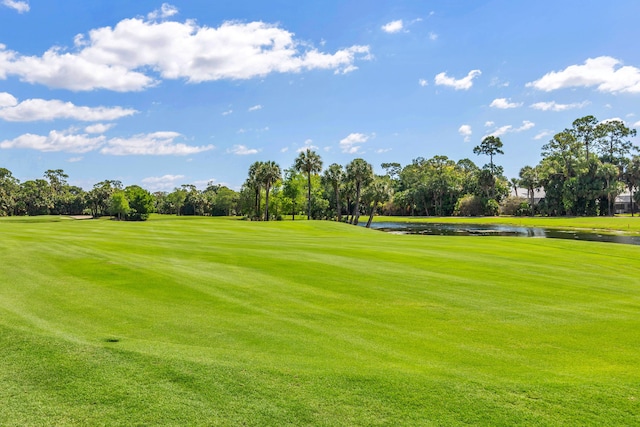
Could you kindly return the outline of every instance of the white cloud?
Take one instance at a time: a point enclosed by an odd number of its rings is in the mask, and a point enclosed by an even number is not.
[[[100,150],[101,154],[120,155],[186,155],[198,153],[214,149],[215,145],[197,146],[189,146],[183,143],[175,143],[174,140],[183,135],[176,132],[166,131],[161,131],[147,134],[139,134],[129,138],[114,138],[110,139],[105,147]]]
[[[211,179],[203,180],[196,180],[191,183],[201,190],[204,190],[211,185],[216,185],[225,186],[231,188],[230,184],[229,184],[225,182],[218,182],[216,178],[209,178]]]
[[[522,125],[518,128],[513,131],[516,132],[520,132],[528,130],[534,127],[535,127],[535,123],[525,120]]]
[[[5,6],[13,9],[20,13],[29,12],[30,8],[28,1],[12,0],[2,0],[1,4]]]
[[[227,153],[238,155],[250,155],[257,154],[260,150],[256,149],[252,149],[247,147],[244,145],[234,145],[231,149],[227,149]]]
[[[304,141],[304,145],[295,151],[299,153],[305,151],[308,149],[313,150],[311,151],[316,150],[320,147],[313,145],[313,141],[310,139],[308,139]]]
[[[233,110],[228,110],[221,113],[223,114],[221,115],[225,116],[229,115],[233,113]]]
[[[116,125],[112,124],[106,124],[99,123],[92,125],[88,126],[85,128],[85,132],[92,134],[100,134],[104,133]]]
[[[439,35],[433,32],[429,32],[429,38],[431,41],[435,41],[438,39]]]
[[[290,147],[285,147],[280,150],[281,153],[285,153],[288,152],[289,148]]]
[[[11,107],[12,107],[18,104],[18,100],[12,95],[6,92],[0,92],[0,108]]]
[[[6,149],[17,148],[21,148],[32,149],[44,152],[58,152],[83,153],[95,150],[104,144],[105,140],[105,136],[90,137],[85,134],[75,134],[70,131],[58,131],[52,130],[47,136],[37,135],[28,133],[20,136],[12,140],[5,140],[0,143],[0,148]]]
[[[496,129],[492,132],[486,135],[481,139],[483,139],[487,136],[494,136],[498,137],[510,133],[517,133],[525,131],[535,127],[535,123],[527,120],[523,120],[521,127],[515,128],[511,125],[502,126]]]
[[[428,81],[425,79],[419,79],[418,83],[419,83],[420,86],[424,87],[428,85]]]
[[[500,78],[494,77],[491,80],[489,85],[491,86],[498,87],[507,87],[511,84],[507,81],[504,82],[499,79]]]
[[[167,3],[163,3],[160,9],[152,12],[147,15],[148,20],[164,19],[175,15],[178,13],[178,9],[174,6]]]
[[[498,137],[513,131],[513,126],[511,125],[505,125],[493,131],[493,132],[485,136],[489,136],[489,135]]]
[[[146,188],[151,191],[169,191],[179,185],[185,177],[184,175],[174,175],[169,174],[159,177],[151,177],[143,178],[141,182],[144,186]]]
[[[495,122],[491,121],[486,121],[484,125],[486,127],[491,127],[495,125]]]
[[[262,105],[258,105],[260,104],[253,106],[248,109],[249,112],[257,111],[262,109],[263,108]]]
[[[375,153],[380,154],[385,153],[393,150],[390,148],[383,148],[375,150]]]
[[[544,111],[552,111],[556,112],[568,110],[572,109],[583,108],[591,103],[588,101],[584,101],[579,103],[563,104],[556,103],[554,100],[549,102],[541,102],[535,103],[530,106],[532,108]]]
[[[58,100],[30,99],[17,103],[17,100],[11,95],[7,93],[0,93],[0,119],[15,122],[27,122],[43,120],[68,119],[86,121],[115,120],[124,117],[130,116],[138,112],[133,109],[127,109],[120,107],[95,107],[77,106],[69,102],[65,102]]]
[[[181,135],[175,132],[159,132],[136,135],[130,138],[113,138],[108,140],[104,135],[94,136],[89,136],[90,130],[97,131],[98,127],[91,130],[89,126],[84,134],[77,133],[77,129],[70,129],[62,131],[53,130],[46,136],[27,133],[11,140],[0,141],[0,148],[6,149],[17,148],[23,148],[32,149],[44,152],[59,152],[84,153],[100,149],[100,153],[114,155],[185,155],[197,153],[214,149],[214,145],[200,146],[191,146],[181,143],[177,143],[173,141]]]
[[[626,122],[622,119],[619,117],[614,117],[606,119],[605,119],[599,122],[601,124],[613,122],[621,122],[626,124]]]
[[[403,21],[401,20],[395,20],[386,24],[381,27],[384,32],[389,33],[396,33],[402,31],[403,27]]]
[[[76,157],[72,157],[68,159],[67,158],[67,162],[72,163],[79,162],[83,160],[83,158],[82,156],[78,156]]]
[[[636,122],[631,126],[636,127],[640,127],[640,121]]]
[[[113,27],[103,27],[89,31],[88,37],[76,37],[73,52],[54,46],[40,56],[26,56],[7,50],[5,45],[0,45],[0,79],[10,75],[18,76],[22,81],[78,91],[104,89],[123,92],[144,90],[158,83],[158,77],[165,79],[183,79],[191,83],[228,79],[248,79],[265,76],[272,73],[295,73],[315,69],[334,70],[338,75],[356,70],[355,61],[373,59],[368,46],[355,45],[330,53],[321,52],[307,43],[296,41],[292,33],[275,25],[262,22],[226,22],[216,28],[200,26],[192,19],[184,22],[168,21],[159,22],[137,18],[122,20]]]
[[[550,91],[572,87],[587,87],[596,86],[599,91],[610,93],[640,93],[640,69],[632,66],[623,66],[620,60],[607,56],[587,59],[583,65],[571,65],[561,71],[548,73],[538,80],[529,83],[525,86],[545,91]]]
[[[339,143],[340,148],[343,153],[355,154],[360,152],[361,145],[355,145],[358,144],[362,144],[366,143],[370,136],[360,133],[351,133],[346,137],[342,139]]]
[[[473,79],[482,74],[480,70],[471,70],[467,75],[467,76],[461,79],[456,79],[452,77],[447,76],[445,72],[440,73],[436,75],[434,80],[436,85],[440,85],[452,87],[456,90],[467,90],[471,88],[473,84]]]
[[[553,134],[553,132],[548,130],[544,130],[537,134],[532,138],[535,140],[539,140],[544,138]]]
[[[5,46],[0,44],[0,78],[4,78],[8,75],[15,75],[25,82],[43,84],[50,87],[68,89],[76,91],[100,89],[100,88],[123,92],[141,90],[156,84],[155,80],[140,72],[132,71],[117,63],[107,64],[89,60],[85,55],[64,53],[58,48],[52,48],[44,53],[42,57],[30,56],[21,56],[14,52],[5,50]]]
[[[470,125],[464,124],[465,125],[461,125],[458,131],[459,134],[464,137],[464,142],[469,142],[472,134],[472,129]]]
[[[523,105],[521,104],[523,103],[514,103],[510,102],[505,98],[496,98],[498,99],[494,99],[490,105],[490,107],[501,109],[508,109],[517,108]]]

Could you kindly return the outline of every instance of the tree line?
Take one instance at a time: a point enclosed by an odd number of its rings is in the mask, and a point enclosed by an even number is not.
[[[288,169],[282,169],[275,161],[257,161],[250,166],[246,180],[239,191],[211,183],[202,191],[191,185],[183,185],[170,192],[150,192],[136,185],[124,188],[120,181],[107,180],[97,183],[89,192],[67,183],[68,176],[60,169],[46,171],[42,179],[19,182],[8,169],[0,168],[0,216],[57,214],[62,215],[90,214],[95,217],[107,215],[126,220],[145,220],[152,212],[180,215],[241,215],[254,220],[270,220],[305,214],[308,219],[332,219],[358,225],[361,215],[368,216],[367,227],[378,212],[391,215],[447,216],[454,215],[468,216],[505,214],[516,215],[613,215],[615,198],[627,189],[636,201],[640,203],[640,156],[631,154],[639,149],[629,140],[637,134],[620,120],[600,122],[591,115],[574,120],[571,127],[556,134],[542,149],[542,160],[535,166],[524,166],[517,177],[507,179],[501,166],[494,161],[503,153],[504,144],[498,136],[487,136],[473,150],[474,154],[486,157],[490,162],[481,167],[468,158],[456,161],[440,155],[427,159],[419,157],[406,166],[392,162],[380,164],[385,174],[375,175],[371,164],[359,157],[344,166],[334,163],[323,169],[322,156],[310,149],[302,150]],[[534,195],[544,188],[544,198],[536,204]],[[527,189],[527,196],[516,194],[520,187]],[[509,196],[512,188],[517,196]]]

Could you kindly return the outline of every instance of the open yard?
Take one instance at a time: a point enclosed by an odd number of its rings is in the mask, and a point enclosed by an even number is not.
[[[562,240],[394,235],[326,221],[245,222],[229,219],[154,216],[145,223],[45,218],[0,219],[0,425],[466,425],[638,425],[640,418],[640,246]]]

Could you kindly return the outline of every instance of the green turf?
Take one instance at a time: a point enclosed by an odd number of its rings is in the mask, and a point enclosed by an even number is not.
[[[640,216],[637,215],[633,217],[624,214],[624,216],[606,217],[515,217],[509,216],[487,217],[421,217],[399,216],[380,216],[374,217],[374,221],[379,222],[408,222],[412,223],[419,222],[442,223],[479,224],[499,224],[532,227],[572,229],[591,231],[632,234],[630,235],[640,234]]]
[[[639,425],[640,417],[640,247],[605,243],[538,239],[394,235],[325,221],[252,222],[210,218],[154,217],[144,224],[101,220],[0,221],[0,425],[493,425]]]

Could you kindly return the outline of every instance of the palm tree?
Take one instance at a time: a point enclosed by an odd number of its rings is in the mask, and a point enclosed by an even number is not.
[[[616,180],[619,174],[619,170],[618,167],[610,163],[604,163],[599,169],[599,173],[606,183],[606,188],[604,189],[604,193],[607,197],[607,215],[612,217],[613,213],[612,206],[612,202],[619,193],[624,190],[624,185]]]
[[[322,169],[322,161],[319,155],[315,152],[308,148],[304,151],[300,152],[299,156],[295,160],[294,167],[297,171],[306,173],[307,175],[308,192],[307,197],[308,201],[307,218],[309,220],[311,216],[311,174],[318,174]]]
[[[371,205],[371,209],[369,218],[367,222],[366,228],[370,228],[374,216],[379,204],[383,203],[389,200],[393,194],[393,188],[388,176],[383,177],[375,177],[372,183],[367,188],[366,192]]]
[[[511,178],[510,181],[510,183],[514,191],[516,197],[518,197],[518,186],[520,185],[520,181],[516,178]]]
[[[540,186],[538,175],[538,167],[525,166],[519,171],[520,181],[519,179],[520,184],[527,188],[527,192],[530,199],[530,208],[533,213],[534,207],[534,190]]]
[[[632,218],[634,215],[634,189],[640,187],[640,156],[634,155],[628,162],[625,166],[624,179],[627,186],[630,192],[630,202],[631,212]]]
[[[361,193],[362,187],[367,185],[373,178],[373,169],[371,165],[363,159],[357,158],[348,164],[346,168],[347,174],[347,178],[354,183],[356,193],[354,202],[355,202],[352,219],[352,224],[358,225]]]
[[[265,213],[264,218],[265,222],[269,220],[269,195],[272,184],[281,178],[281,170],[278,164],[273,161],[268,161],[261,164],[258,173],[259,181],[263,183],[265,187],[266,193]]]
[[[340,165],[336,163],[330,165],[328,169],[324,173],[323,177],[326,183],[330,184],[334,190],[336,201],[336,207],[337,221],[340,222],[341,220],[341,214],[340,189],[341,184],[345,177],[344,168]]]
[[[255,217],[259,219],[260,213],[260,195],[262,182],[261,181],[259,175],[260,170],[264,162],[256,161],[250,166],[249,171],[248,177],[246,183],[247,187],[251,188],[254,192],[255,196],[254,207],[255,205]]]

